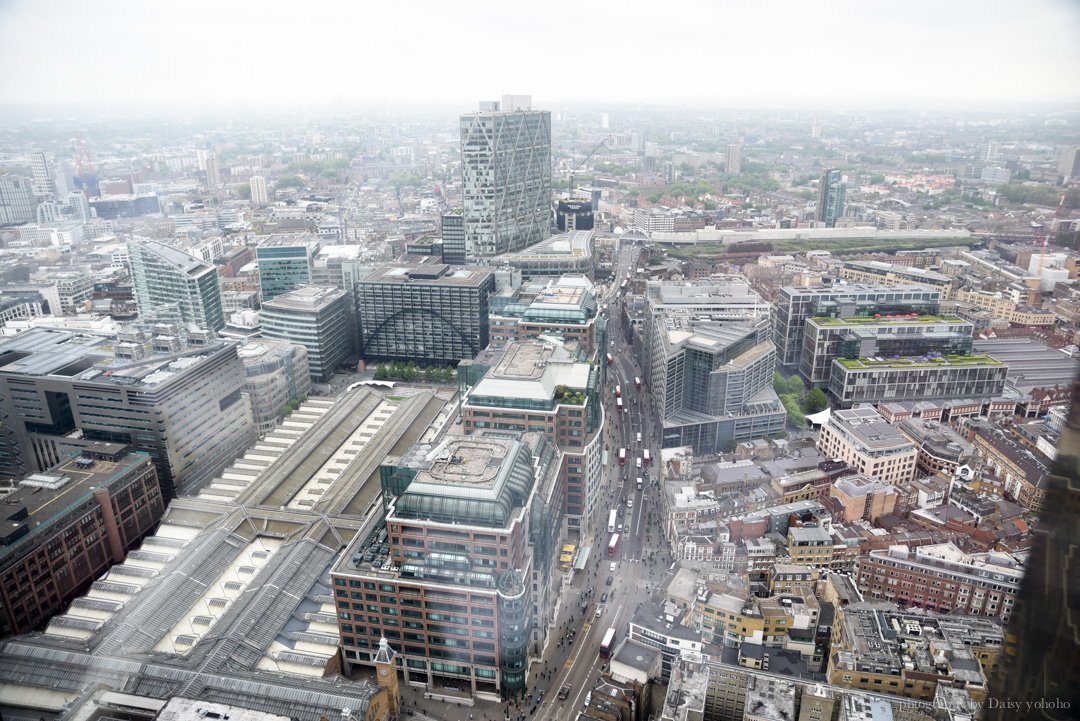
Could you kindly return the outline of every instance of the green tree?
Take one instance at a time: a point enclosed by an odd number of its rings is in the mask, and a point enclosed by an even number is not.
[[[374,375],[374,380],[386,380],[388,375],[387,370],[385,365],[381,364],[376,368]]]
[[[249,184],[243,184],[235,186],[235,192],[237,196],[241,199],[246,200],[250,200],[251,196],[251,190]]]
[[[297,175],[287,175],[280,178],[275,182],[275,187],[279,188],[303,188],[306,184],[303,178]]]
[[[783,394],[778,397],[786,409],[788,422],[798,427],[805,427],[806,419],[799,406],[799,401],[798,397],[792,394]]]
[[[827,399],[825,393],[819,388],[813,388],[807,394],[804,401],[804,408],[806,413],[813,414],[825,409],[828,405]]]
[[[725,454],[734,452],[737,444],[734,438],[729,438],[723,443],[722,448],[722,453],[726,453]]]

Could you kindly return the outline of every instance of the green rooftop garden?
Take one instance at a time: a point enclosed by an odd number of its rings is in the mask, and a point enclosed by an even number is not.
[[[839,358],[835,361],[850,370],[886,368],[928,368],[945,366],[950,367],[979,366],[998,366],[1002,363],[988,355],[970,355],[966,356],[945,354],[939,356],[888,358],[877,359],[871,358],[849,359]]]
[[[834,326],[860,326],[887,323],[928,324],[943,322],[963,323],[963,319],[952,316],[923,315],[912,317],[899,317],[895,316],[891,318],[870,316],[862,316],[842,318],[822,317],[814,317],[810,319],[822,327]]]

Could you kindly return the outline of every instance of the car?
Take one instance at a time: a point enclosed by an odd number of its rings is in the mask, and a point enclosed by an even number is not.
[[[628,508],[632,508],[633,506],[633,498],[627,498],[626,504]]]
[[[564,683],[560,688],[558,694],[558,698],[564,700],[568,697],[572,690],[572,685],[569,683]]]
[[[608,592],[603,592],[601,598],[601,603],[606,603],[608,599]]]
[[[610,563],[609,567],[609,571],[613,573],[616,571],[617,567],[617,563],[613,561],[613,562]]]
[[[603,615],[604,611],[604,606],[600,605],[598,605],[596,609],[595,616],[597,618],[601,617]],[[606,597],[606,594],[603,595]]]
[[[609,575],[606,580],[606,585],[609,586],[613,585],[613,576]]]

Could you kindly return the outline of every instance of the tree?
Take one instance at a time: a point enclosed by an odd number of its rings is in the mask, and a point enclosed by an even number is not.
[[[237,195],[240,199],[246,200],[250,200],[251,196],[251,190],[249,184],[243,184],[236,186],[235,191]]]
[[[827,399],[824,392],[818,388],[813,388],[807,394],[804,401],[804,408],[806,413],[813,414],[825,409],[828,405]]]
[[[795,395],[789,394],[783,394],[778,397],[786,409],[788,422],[798,427],[804,427],[806,421],[804,416],[799,407],[799,400]]]
[[[297,175],[288,175],[276,180],[275,187],[280,189],[287,188],[302,188],[305,186],[305,182],[303,178]]]
[[[374,380],[386,380],[388,375],[386,365],[380,364],[376,369],[374,375]]]
[[[723,443],[722,448],[722,453],[730,453],[734,452],[737,444],[734,438],[729,438]]]

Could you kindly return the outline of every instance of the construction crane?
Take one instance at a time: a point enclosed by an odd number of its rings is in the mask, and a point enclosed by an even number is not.
[[[582,168],[599,150],[605,144],[613,137],[609,135],[603,138],[585,157],[585,158],[572,169],[569,174],[568,191],[568,195],[572,196],[574,189],[574,180],[576,172]]]

